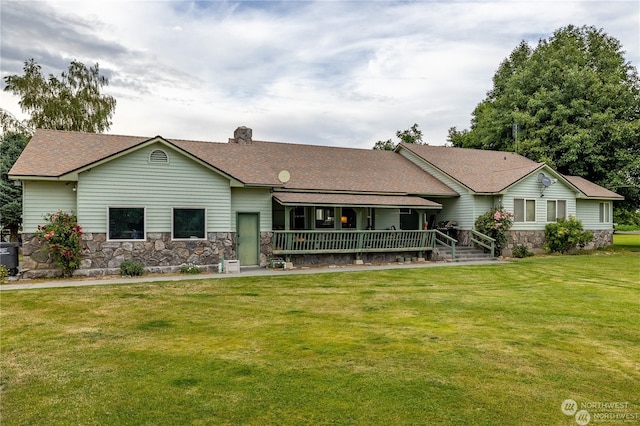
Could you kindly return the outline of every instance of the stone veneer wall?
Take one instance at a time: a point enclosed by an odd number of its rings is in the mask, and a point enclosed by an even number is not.
[[[380,253],[363,253],[357,257],[355,253],[329,254],[307,254],[305,255],[299,254],[287,256],[285,255],[281,256],[283,259],[289,257],[294,266],[299,267],[325,266],[330,265],[353,265],[357,258],[366,264],[381,264],[394,262],[398,261],[398,258],[404,258],[403,262],[407,262],[418,259],[419,252],[382,252]],[[431,251],[426,251],[422,253],[423,258],[431,259]]]
[[[530,250],[535,253],[542,253],[545,240],[545,235],[543,230],[531,231],[511,231],[510,232],[510,237],[506,247],[503,250],[503,256],[511,256],[513,248],[519,245],[524,245]],[[585,248],[590,249],[598,248],[607,246],[613,244],[613,230],[592,230],[595,239]]]
[[[147,233],[147,239],[143,241],[106,241],[106,233],[83,233],[84,252],[80,268],[76,270],[75,275],[95,276],[120,274],[119,265],[126,260],[133,260],[141,262],[147,271],[156,273],[177,272],[182,263],[192,263],[199,266],[206,271],[215,272],[223,256],[227,260],[236,258],[236,249],[235,232],[209,233],[206,240],[172,241],[170,233]],[[51,277],[60,275],[60,271],[51,262],[39,240],[32,234],[23,235],[22,251],[23,255],[22,270],[27,270],[22,276],[29,278]]]

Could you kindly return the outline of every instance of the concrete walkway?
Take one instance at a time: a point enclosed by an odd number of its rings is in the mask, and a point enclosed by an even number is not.
[[[133,284],[155,282],[174,282],[187,280],[218,279],[257,276],[285,276],[301,274],[310,274],[382,270],[393,269],[410,269],[436,267],[447,267],[469,265],[496,264],[506,263],[505,261],[495,260],[476,261],[452,263],[448,262],[392,263],[377,265],[355,265],[297,268],[286,270],[251,267],[241,268],[240,273],[225,273],[189,275],[190,274],[170,275],[155,274],[138,277],[127,277],[113,276],[102,278],[75,277],[70,279],[34,280],[25,279],[10,281],[6,284],[0,285],[0,291],[36,289],[89,286],[102,285]]]

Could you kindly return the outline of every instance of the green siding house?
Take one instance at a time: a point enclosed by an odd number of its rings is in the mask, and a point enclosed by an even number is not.
[[[216,269],[222,260],[238,260],[241,266],[268,266],[273,258],[285,258],[297,265],[314,264],[391,261],[398,255],[425,258],[445,249],[454,254],[456,246],[469,244],[475,217],[498,205],[515,214],[512,244],[525,244],[534,249],[541,247],[544,226],[559,217],[576,216],[597,235],[595,245],[609,244],[612,236],[612,202],[623,197],[581,178],[561,175],[545,165],[511,153],[401,144],[394,152],[255,141],[249,128],[239,127],[227,143],[208,142],[42,130],[38,130],[10,172],[10,178],[23,182],[23,275],[37,277],[58,274],[34,234],[46,214],[61,210],[75,213],[84,232],[85,253],[78,274],[95,275],[118,273],[120,262],[130,259],[141,261],[152,272],[176,271],[182,263],[194,263],[206,269]]]

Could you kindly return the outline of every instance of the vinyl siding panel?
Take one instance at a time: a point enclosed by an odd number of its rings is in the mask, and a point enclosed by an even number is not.
[[[566,200],[567,216],[576,214],[576,194],[574,190],[559,181],[544,190],[544,196],[541,196],[541,185],[539,181],[538,172],[536,172],[516,184],[508,189],[507,193],[503,196],[502,203],[505,209],[510,212],[514,212],[514,199],[520,199],[535,200],[536,218],[535,222],[514,222],[512,230],[544,230],[547,223],[547,200]]]
[[[474,221],[477,216],[474,206],[474,195],[470,194],[468,189],[450,177],[429,164],[411,152],[404,150],[400,150],[400,154],[417,165],[425,171],[444,183],[459,194],[459,197],[446,198],[431,198],[442,205],[442,210],[437,215],[437,221],[457,221],[459,229],[469,230],[473,228]]]
[[[78,188],[78,218],[86,232],[106,232],[107,223],[107,207],[146,207],[146,232],[171,232],[171,207],[195,207],[207,209],[207,232],[227,232],[231,230],[230,181],[161,143],[157,143],[145,147],[82,173],[79,177]],[[149,163],[149,154],[156,149],[161,149],[168,154],[169,163]]]
[[[231,191],[231,228],[236,230],[237,213],[260,213],[260,232],[269,232],[272,228],[272,199],[270,190],[266,188],[259,188],[255,189],[247,188],[233,188]]]
[[[593,230],[608,230],[613,229],[613,220],[612,203],[611,201],[589,200],[582,200],[578,199],[576,203],[576,208],[577,212],[576,217],[581,220],[584,229]],[[600,222],[600,208],[599,204],[603,202],[607,204],[609,211],[609,221],[604,223]]]
[[[375,229],[380,230],[390,229],[393,225],[396,229],[400,229],[400,209],[396,208],[375,208]]]
[[[54,213],[60,210],[70,213],[77,213],[76,206],[76,193],[73,189],[76,183],[71,181],[68,185],[64,182],[38,181],[23,181],[23,232],[30,233],[37,231],[38,225],[43,225],[45,222],[43,218],[46,214]]]

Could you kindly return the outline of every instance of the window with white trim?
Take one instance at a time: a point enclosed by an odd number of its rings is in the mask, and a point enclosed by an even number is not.
[[[547,200],[547,222],[556,222],[559,218],[566,219],[567,215],[567,207],[566,200]]]
[[[206,209],[202,208],[172,208],[172,239],[206,239]]]
[[[108,240],[142,240],[146,239],[145,214],[145,207],[107,207]]]
[[[536,199],[514,199],[514,222],[536,222]]]
[[[599,205],[599,222],[602,223],[608,223],[611,221],[610,210],[610,203],[608,202],[600,202]]]

